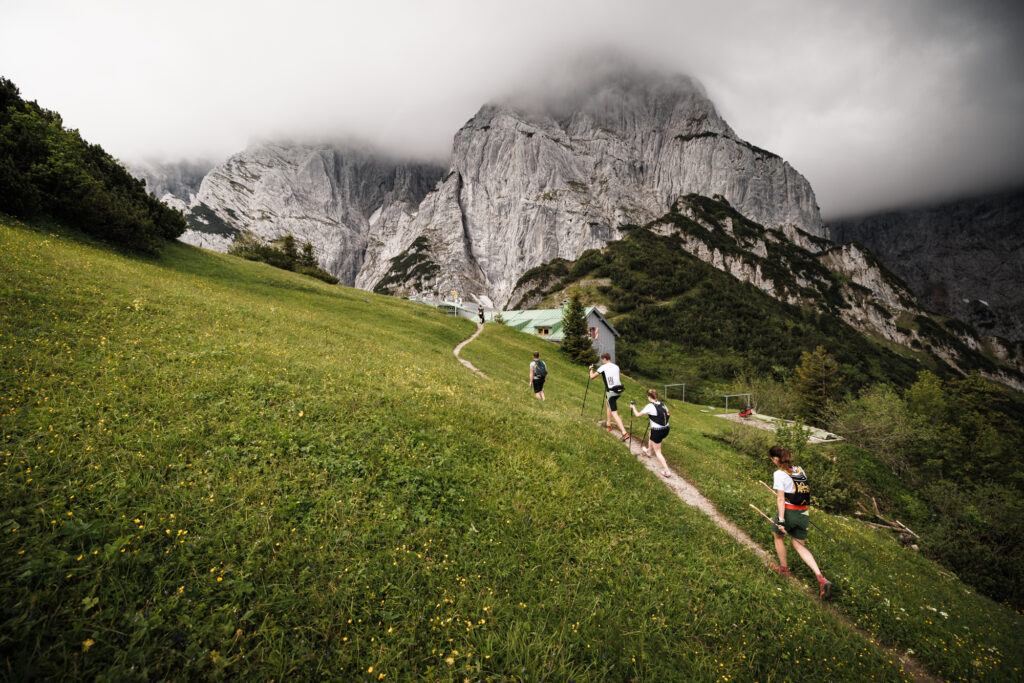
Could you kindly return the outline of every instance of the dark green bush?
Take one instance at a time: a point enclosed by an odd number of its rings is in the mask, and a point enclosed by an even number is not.
[[[65,224],[126,249],[148,252],[156,252],[163,242],[179,237],[186,229],[184,216],[147,194],[144,182],[133,177],[99,146],[87,143],[77,131],[64,128],[60,116],[20,97],[17,87],[9,80],[0,77],[0,210],[21,218],[46,215],[59,219]]]

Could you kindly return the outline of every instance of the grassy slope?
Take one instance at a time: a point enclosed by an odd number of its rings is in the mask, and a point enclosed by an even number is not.
[[[473,326],[410,303],[330,286],[266,266],[171,244],[160,260],[129,259],[55,233],[35,232],[5,219],[0,227],[0,296],[0,455],[0,584],[4,598],[0,643],[5,677],[294,676],[510,678],[783,679],[795,657],[804,678],[902,678],[899,668],[794,587],[782,585],[699,514],[682,505],[605,434],[575,417],[585,380],[549,353],[551,402],[542,407],[531,400],[524,373],[531,340],[494,325],[463,354],[498,379],[481,380],[457,364],[449,351]],[[1005,638],[1020,640],[1020,618],[998,612]],[[974,674],[1008,675],[1007,661]],[[992,606],[974,595],[958,600]]]
[[[949,680],[1003,680],[1019,678],[1024,667],[1024,618],[1011,609],[975,593],[943,571],[940,565],[900,546],[891,534],[874,530],[854,520],[815,511],[809,543],[837,590],[833,604],[852,622],[881,642],[907,649],[931,671]],[[772,469],[768,461],[754,461],[723,443],[731,429],[750,429],[701,412],[701,406],[672,401],[673,430],[663,449],[671,466],[699,486],[725,516],[739,525],[768,550],[772,550],[771,538],[760,518],[749,507],[750,501],[769,512],[775,499],[758,481],[770,482]],[[506,331],[489,328],[486,335],[465,350],[462,355],[486,371],[513,382],[522,371],[500,350],[520,347],[516,360],[538,345],[535,340],[518,338]],[[546,393],[569,404],[558,406],[568,420],[577,418],[585,383],[585,371],[571,367],[572,381],[553,375]],[[791,550],[789,563],[808,587],[815,585],[812,574]],[[628,396],[641,397],[644,389],[628,381]],[[760,582],[749,591],[758,593],[761,601],[769,594]],[[588,400],[587,417],[595,417],[594,404]],[[836,540],[828,541],[822,531]]]

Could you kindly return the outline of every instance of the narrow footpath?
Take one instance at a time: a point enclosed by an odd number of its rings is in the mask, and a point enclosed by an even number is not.
[[[479,335],[485,326],[481,323],[477,323],[477,329],[471,336],[454,347],[453,354],[460,363],[484,379],[491,379],[485,374],[468,361],[461,358],[459,354],[463,347],[474,340]]]
[[[741,529],[721,515],[710,500],[705,497],[697,487],[670,468],[671,477],[660,476],[660,466],[654,456],[644,456],[641,450],[641,443],[637,437],[624,442],[634,456],[657,478],[661,480],[679,499],[710,517],[717,525],[741,544],[757,555],[765,565],[770,567],[775,560],[774,556],[759,545]],[[827,610],[844,624],[900,661],[905,671],[917,681],[939,681],[922,664],[902,650],[883,644],[852,622],[849,618],[827,602],[821,602],[822,608]],[[610,434],[621,441],[623,436],[614,426]],[[798,585],[803,585],[796,577],[788,579]],[[604,429],[603,420],[597,423]]]
[[[759,545],[741,529],[718,512],[713,503],[702,494],[697,487],[670,468],[671,477],[661,477],[657,458],[642,455],[640,439],[633,438],[624,443],[632,453],[656,478],[660,479],[680,500],[702,512],[739,543],[758,556],[765,565],[771,567],[775,557]],[[845,615],[826,602],[821,602],[822,608],[827,610],[841,622],[900,661],[905,671],[917,681],[938,681],[922,664],[902,650],[885,645],[857,626]],[[461,349],[476,338],[484,328],[483,324],[478,323],[474,334],[456,346],[452,352],[460,363],[484,379],[490,379],[486,374],[459,356]],[[614,426],[609,433],[622,442],[622,435]],[[798,585],[803,585],[796,577],[788,579]],[[598,421],[603,430],[604,421]]]

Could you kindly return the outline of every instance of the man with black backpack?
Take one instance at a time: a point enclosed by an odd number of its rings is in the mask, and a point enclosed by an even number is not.
[[[534,360],[530,364],[530,369],[529,382],[532,386],[536,398],[543,401],[546,399],[543,389],[547,373],[545,362],[539,359],[539,352],[534,352],[533,355]]]

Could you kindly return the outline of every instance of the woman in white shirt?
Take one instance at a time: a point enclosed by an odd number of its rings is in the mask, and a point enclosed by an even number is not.
[[[814,573],[819,585],[819,597],[830,598],[831,584],[821,573],[812,554],[804,544],[808,534],[809,519],[808,508],[810,497],[810,490],[807,474],[800,468],[792,465],[790,450],[777,445],[769,448],[769,457],[779,469],[774,473],[773,488],[777,493],[777,506],[778,516],[773,522],[774,541],[779,560],[779,566],[772,569],[782,576],[790,576],[783,532],[791,537],[795,551]]]
[[[669,424],[669,412],[666,406],[659,401],[656,389],[651,388],[647,392],[649,403],[641,410],[637,411],[635,403],[631,401],[630,406],[635,418],[647,414],[650,424],[650,447],[662,467],[661,473],[662,477],[670,477],[670,471],[661,451],[661,443],[670,431]],[[649,449],[641,447],[641,452],[646,456],[650,455]]]

